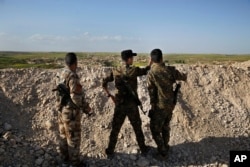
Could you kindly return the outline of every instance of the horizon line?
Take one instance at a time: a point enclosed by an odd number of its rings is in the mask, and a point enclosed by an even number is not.
[[[66,53],[70,52],[79,53],[114,53],[119,54],[122,52],[112,51],[21,51],[15,50],[17,51],[4,51],[0,50],[0,53],[5,53],[3,52],[10,53]],[[206,53],[196,52],[198,53],[192,52],[194,53],[186,52],[171,52],[167,53],[163,53],[163,55],[167,54],[174,55],[180,54],[191,55],[196,55],[200,54],[207,55],[226,55],[224,56],[231,55],[249,55],[250,57],[250,53]],[[149,54],[151,53],[141,52],[135,52],[138,54]]]

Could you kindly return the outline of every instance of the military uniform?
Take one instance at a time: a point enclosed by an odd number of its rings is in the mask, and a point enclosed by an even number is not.
[[[147,146],[146,148],[143,132],[141,128],[141,124],[142,124],[138,108],[138,105],[127,89],[124,85],[124,80],[128,86],[137,94],[137,76],[147,75],[146,74],[150,67],[142,68],[126,65],[120,67],[113,69],[110,75],[104,79],[103,80],[103,86],[106,90],[108,82],[112,82],[113,81],[115,82],[115,86],[117,89],[117,91],[115,95],[115,106],[111,133],[109,139],[109,144],[107,150],[106,148],[106,153],[109,154],[113,154],[117,142],[117,138],[122,125],[126,117],[127,116],[134,130],[138,144],[142,152],[143,153],[147,151]]]
[[[80,126],[81,120],[81,113],[80,108],[84,108],[83,109],[88,107],[88,103],[85,102],[81,84],[80,83],[78,75],[74,72],[68,69],[64,69],[60,75],[60,81],[58,82],[64,82],[66,86],[69,90],[72,101],[77,105],[77,107],[70,104],[65,105],[67,106],[62,106],[60,103],[60,98],[61,97],[57,96],[58,118],[60,138],[60,152],[62,159],[64,163],[70,163],[74,166],[77,166],[80,162],[79,155],[80,151],[81,135],[81,130]]]
[[[175,106],[174,102],[174,98],[173,85],[177,80],[183,80],[185,81],[187,77],[185,73],[184,75],[174,68],[176,67],[167,66],[163,63],[155,63],[151,65],[151,69],[148,73],[147,78],[147,82],[149,93],[150,98],[150,102],[152,109],[149,114],[150,118],[150,127],[152,134],[153,138],[157,145],[159,153],[163,155],[163,156],[167,155],[169,147],[168,143],[170,136],[170,121],[172,117],[172,113]]]

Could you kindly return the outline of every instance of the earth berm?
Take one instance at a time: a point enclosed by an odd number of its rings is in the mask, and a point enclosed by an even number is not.
[[[110,160],[107,159],[104,151],[107,146],[110,132],[114,105],[112,101],[106,97],[106,95],[101,86],[101,80],[109,73],[110,69],[106,67],[91,67],[81,64],[78,73],[85,90],[87,98],[96,116],[89,117],[83,115],[82,122],[81,158],[91,166],[109,166],[170,167],[182,167],[186,166],[193,167],[197,166],[206,167],[225,167],[229,166],[229,150],[250,150],[250,61],[246,62],[216,65],[205,65],[201,64],[193,65],[176,65],[177,69],[188,74],[188,78],[187,82],[183,82],[171,123],[171,136],[170,143],[171,147],[168,160],[164,161],[155,160],[152,155],[156,152],[156,146],[153,140],[149,127],[149,118],[141,112],[142,126],[145,135],[146,143],[151,149],[147,157],[141,156],[135,139],[135,135],[127,118],[121,130],[116,148],[116,155],[114,159]],[[0,167],[44,167],[59,166],[60,158],[58,152],[58,143],[57,112],[55,106],[55,94],[51,91],[55,86],[55,78],[60,69],[52,70],[30,68],[28,69],[0,69]],[[150,108],[145,76],[138,78],[139,86],[138,90],[139,96],[143,104],[144,110],[148,111]],[[114,85],[109,83],[109,87],[114,93]]]

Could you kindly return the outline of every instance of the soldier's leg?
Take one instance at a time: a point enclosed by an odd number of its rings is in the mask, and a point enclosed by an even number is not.
[[[62,113],[58,113],[58,117],[59,133],[60,137],[59,142],[60,155],[63,162],[63,163],[67,163],[69,159],[68,149],[67,138],[67,137],[65,129],[66,125],[67,127],[67,122],[64,122],[62,118]]]
[[[155,112],[151,114],[150,125],[150,127],[153,138],[155,141],[156,142],[159,153],[161,153],[163,155],[167,153],[167,152],[162,135],[161,136],[162,131],[163,123],[164,125],[164,120],[165,120],[162,114],[160,114],[158,113],[162,111],[155,111]]]
[[[118,135],[120,131],[122,125],[126,117],[126,113],[122,110],[122,106],[116,106],[115,108],[112,124],[112,128],[109,139],[109,144],[107,150],[106,148],[106,153],[109,154],[113,154],[114,152],[115,147],[117,142]]]
[[[67,143],[68,141],[68,150],[70,158],[71,163],[73,166],[77,166],[80,162],[80,158],[79,154],[80,152],[81,134],[81,114],[79,110],[75,110],[71,112],[73,113],[72,117],[73,116],[69,124],[68,129],[69,137]]]
[[[168,112],[170,111],[167,111],[166,119],[165,119],[162,130],[162,135],[164,142],[165,145],[168,150],[169,148],[169,143],[168,145],[170,138],[170,122],[172,118],[172,111]]]
[[[139,111],[137,106],[133,107],[132,106],[129,110],[128,108],[127,114],[131,124],[134,130],[138,144],[140,148],[142,153],[145,152],[147,152],[147,148],[145,144],[145,140],[143,132],[141,127],[142,123],[140,116]]]

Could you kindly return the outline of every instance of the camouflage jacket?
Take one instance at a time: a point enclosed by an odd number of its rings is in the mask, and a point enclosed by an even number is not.
[[[58,77],[57,84],[60,83],[64,83],[69,90],[70,94],[70,96],[73,102],[79,107],[84,109],[84,108],[88,107],[88,103],[86,103],[83,90],[82,91],[82,86],[80,83],[80,79],[78,75],[74,72],[68,69],[69,68],[64,68],[60,74],[58,74]],[[57,98],[57,106],[60,107],[60,98]],[[66,108],[74,108],[73,106],[67,105]]]
[[[107,89],[108,82],[115,82],[115,86],[117,90],[116,95],[116,100],[118,100],[120,102],[124,102],[129,101],[133,99],[130,94],[131,93],[127,92],[127,88],[124,85],[124,80],[128,86],[137,94],[137,77],[139,76],[146,75],[148,70],[151,68],[148,66],[144,68],[137,67],[133,66],[124,65],[113,69],[112,70],[110,74],[110,75],[103,79],[102,87]]]
[[[167,66],[166,67],[164,63],[159,64],[156,63],[152,64],[151,69],[148,73],[147,78],[147,84],[149,92],[151,106],[156,106],[161,109],[173,104],[174,96],[173,85],[176,81],[177,80],[181,80],[185,81],[187,79],[187,75],[182,73],[181,73],[172,66]]]

